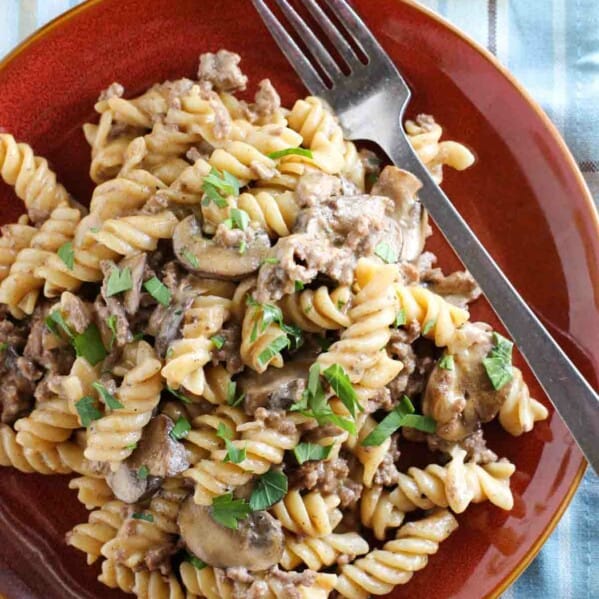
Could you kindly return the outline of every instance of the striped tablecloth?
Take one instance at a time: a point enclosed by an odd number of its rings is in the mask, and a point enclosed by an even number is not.
[[[574,154],[595,198],[599,203],[599,0],[421,0],[424,5],[438,12],[496,55],[515,75],[541,104],[562,133]],[[596,507],[599,503],[599,478],[589,471],[570,507],[537,558],[515,584],[503,595],[504,599],[529,599],[536,596],[551,599],[589,599],[599,596],[599,536]],[[52,18],[78,4],[82,0],[0,0],[0,56],[5,55],[22,39]]]

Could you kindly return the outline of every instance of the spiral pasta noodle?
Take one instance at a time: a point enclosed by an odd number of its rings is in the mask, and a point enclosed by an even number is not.
[[[383,541],[386,537],[387,528],[398,528],[404,521],[406,512],[412,511],[414,505],[404,494],[398,486],[392,490],[386,490],[380,485],[374,485],[363,490],[360,500],[360,518],[363,525],[372,529],[376,538]]]
[[[77,490],[77,499],[89,510],[103,506],[109,501],[113,499],[113,494],[111,489],[103,478],[87,476],[81,476],[70,480],[68,485],[70,489]]]
[[[285,432],[267,429],[259,423],[251,421],[237,426],[237,432],[241,432],[240,438],[230,442],[235,448],[246,452],[246,458],[238,464],[223,461],[226,455],[226,451],[221,449],[214,450],[210,459],[201,460],[191,468],[185,472],[184,476],[195,482],[194,501],[201,505],[208,505],[212,503],[213,498],[245,484],[255,475],[263,474],[269,470],[272,465],[280,464],[283,460],[285,451],[291,449],[297,445],[301,434],[296,430]]]
[[[267,179],[271,178],[276,173],[276,165],[274,161],[253,146],[243,141],[229,141],[224,144],[222,148],[216,148],[211,155],[208,161],[211,166],[221,171],[226,171],[236,177],[242,185],[252,180]]]
[[[249,215],[251,221],[258,224],[262,228],[272,237],[286,236],[290,234],[299,209],[292,192],[288,191],[278,191],[274,188],[258,187],[241,194],[237,200],[237,205]]]
[[[512,435],[517,436],[532,430],[535,422],[546,419],[549,413],[543,404],[531,397],[528,387],[523,380],[521,371],[514,367],[513,370],[513,376],[507,396],[499,411],[499,421],[503,428]]]
[[[35,156],[32,148],[26,143],[17,143],[12,135],[0,132],[0,175],[7,184],[14,186],[16,195],[23,201],[31,219],[35,223],[40,223],[47,219],[53,210],[62,204],[67,204],[70,196],[67,191],[56,179],[56,175],[50,168],[46,159]]]
[[[280,562],[281,566],[288,570],[294,569],[303,563],[310,569],[318,571],[334,564],[342,555],[352,559],[369,551],[369,546],[366,540],[359,534],[355,532],[347,533],[334,533],[318,538],[307,537],[303,538],[287,534],[285,538],[285,549]]]
[[[144,563],[147,551],[153,547],[173,542],[178,533],[178,529],[176,520],[181,503],[189,493],[180,479],[173,478],[166,481],[160,491],[152,499],[147,509],[143,511],[145,518],[128,517],[116,536],[101,546],[101,553],[105,557],[129,568],[136,569]]]
[[[384,595],[392,591],[394,586],[407,583],[416,571],[423,569],[428,564],[428,556],[437,552],[440,543],[448,537],[459,525],[450,512],[442,509],[430,516],[404,525],[399,529],[395,540],[389,541],[380,549],[374,550],[365,557],[342,567],[335,589],[348,599],[366,599],[371,595]]]
[[[185,319],[186,323],[183,328],[183,338],[175,341],[170,345],[167,354],[166,363],[161,372],[170,387],[177,389],[182,387],[201,397],[206,387],[206,379],[204,367],[210,361],[213,344],[210,338],[218,332],[230,315],[231,300],[216,296],[209,295],[196,298],[191,308],[186,313]]]
[[[20,250],[29,247],[31,240],[38,230],[36,228],[28,224],[28,217],[24,215],[15,223],[5,225],[1,228],[2,232],[2,236],[0,239],[0,282],[6,278]]]
[[[448,302],[442,297],[423,287],[417,286],[404,286],[397,283],[396,292],[399,299],[400,308],[404,311],[406,321],[417,321],[420,325],[424,336],[434,341],[438,347],[443,347],[449,344],[457,328],[469,319],[468,312]]]
[[[88,459],[109,462],[113,468],[132,453],[132,447],[140,440],[143,427],[148,423],[160,399],[162,384],[160,375],[161,363],[152,347],[143,340],[126,346],[122,367],[125,371],[124,378],[115,395],[123,407],[111,411],[90,425],[85,455]]]
[[[324,285],[315,290],[308,289],[285,296],[279,303],[286,321],[298,326],[303,330],[310,332],[318,333],[328,330],[336,330],[346,328],[352,324],[348,313],[352,294],[350,288],[346,286],[340,286],[331,291]]]
[[[99,509],[92,511],[89,515],[87,522],[76,525],[65,537],[68,544],[87,554],[87,563],[92,565],[101,555],[102,547],[114,538],[125,519],[127,507],[123,502],[116,500],[108,502]]]
[[[37,269],[55,252],[62,246],[73,239],[75,229],[81,218],[79,210],[64,205],[55,209],[31,240],[28,247],[21,250],[17,255],[8,275],[0,284],[0,302],[7,304],[16,315],[21,311],[27,314],[31,314],[35,307],[39,294],[40,289],[44,283],[43,279],[38,276]]]

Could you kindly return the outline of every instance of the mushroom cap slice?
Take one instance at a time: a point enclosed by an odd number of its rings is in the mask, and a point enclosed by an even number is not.
[[[160,477],[148,476],[145,478],[139,478],[138,470],[131,467],[126,462],[122,462],[119,466],[116,471],[109,473],[106,478],[107,483],[113,492],[116,498],[128,504],[136,503],[145,499],[152,495],[159,489],[163,479]]]
[[[178,518],[181,535],[190,551],[209,565],[220,568],[243,567],[253,571],[264,570],[278,563],[282,556],[284,548],[284,537],[280,523],[266,511],[258,511],[251,513],[246,519],[238,521],[238,529],[230,529],[215,521],[212,516],[212,507],[196,505],[190,496],[182,505]]]
[[[192,215],[182,220],[176,227],[173,236],[173,247],[176,255],[180,262],[189,270],[211,278],[238,280],[250,275],[258,270],[270,247],[270,241],[266,232],[258,231],[253,240],[248,243],[245,253],[241,254],[238,249],[218,246],[213,240],[204,236],[200,224],[194,215]]]

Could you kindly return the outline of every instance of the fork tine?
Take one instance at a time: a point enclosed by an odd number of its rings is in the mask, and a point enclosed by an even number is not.
[[[287,0],[276,0],[278,5],[297,33],[304,39],[310,52],[329,78],[333,81],[338,78],[344,75],[325,47],[319,40],[306,23],[293,7],[289,4]]]
[[[331,42],[342,57],[349,67],[359,62],[359,59],[350,45],[320,6],[313,0],[304,0],[305,5],[314,18],[326,34]]]
[[[342,24],[359,45],[370,60],[372,57],[368,55],[375,53],[382,53],[385,57],[386,54],[384,50],[365,24],[353,9],[348,4],[345,0],[325,0],[325,1]]]
[[[265,3],[264,0],[251,0],[254,6],[274,38],[276,42],[304,83],[312,95],[325,96],[329,90],[328,89],[315,69],[306,58],[301,50],[293,39],[288,33]]]

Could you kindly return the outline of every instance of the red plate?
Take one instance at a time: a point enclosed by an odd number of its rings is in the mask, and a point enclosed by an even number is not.
[[[409,3],[393,0],[357,1],[355,5],[407,78],[415,93],[409,113],[431,112],[445,128],[447,136],[474,147],[479,162],[465,173],[447,173],[446,190],[496,259],[587,377],[596,384],[599,371],[599,312],[597,308],[599,241],[596,212],[576,165],[549,120],[490,55],[433,15]],[[0,69],[0,125],[50,159],[66,186],[80,199],[88,199],[93,186],[87,176],[89,156],[80,125],[93,117],[93,105],[99,91],[117,79],[132,94],[162,80],[194,75],[199,53],[224,47],[239,52],[253,84],[270,76],[288,104],[305,91],[248,2],[236,0],[95,0],[77,8],[37,33],[4,61]],[[459,518],[461,527],[406,587],[397,589],[393,597],[465,598],[496,596],[522,572],[552,530],[575,491],[585,468],[583,459],[560,419],[552,411],[551,418],[517,441],[495,428],[490,431],[490,447],[517,464],[512,486],[515,497],[515,509],[507,514],[487,504],[475,505]],[[0,517],[0,589],[12,598],[120,597],[96,583],[97,567],[87,567],[83,555],[63,545],[63,534],[87,515],[66,486],[67,477],[43,477],[2,469]],[[8,187],[0,186],[3,223],[14,219],[23,209]],[[447,269],[458,266],[456,260],[437,233],[430,244]],[[481,301],[473,308],[473,317],[497,324],[490,308]],[[519,357],[533,396],[547,401]]]

